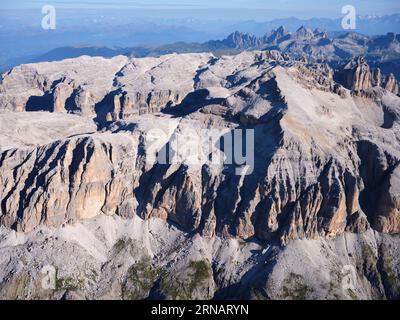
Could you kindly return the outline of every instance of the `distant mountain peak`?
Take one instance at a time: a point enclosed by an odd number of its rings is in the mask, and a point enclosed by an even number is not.
[[[225,41],[228,46],[236,48],[241,49],[252,47],[256,47],[260,45],[261,45],[261,40],[257,37],[248,33],[244,33],[237,31],[236,31],[231,34],[228,37]]]
[[[279,28],[268,33],[264,36],[264,40],[265,42],[275,44],[279,42],[284,38],[290,34],[290,33],[285,26],[281,25]]]
[[[309,29],[303,25],[302,25],[297,29],[296,33],[301,32],[308,31]]]
[[[289,33],[286,27],[282,25],[282,26],[279,27],[276,31],[276,33],[278,33],[282,35],[285,35]]]
[[[324,38],[328,37],[328,31],[322,28],[316,28],[313,33],[315,34],[313,35],[320,37],[324,37]]]
[[[302,25],[295,33],[295,37],[298,39],[310,39],[314,37],[314,34],[312,30]]]

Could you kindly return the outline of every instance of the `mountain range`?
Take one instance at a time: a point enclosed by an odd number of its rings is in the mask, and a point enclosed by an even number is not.
[[[290,32],[295,32],[301,25],[313,30],[321,28],[333,33],[344,33],[341,24],[341,19],[315,18],[305,20],[292,17],[276,19],[269,21],[258,21],[239,19],[225,19],[213,18],[214,14],[205,14],[203,18],[170,17],[158,12],[156,18],[152,12],[152,18],[141,17],[138,12],[128,10],[124,12],[112,10],[72,11],[63,9],[58,12],[57,18],[59,27],[49,33],[39,27],[37,11],[24,10],[20,13],[13,11],[1,11],[2,21],[0,28],[0,40],[2,47],[0,54],[0,72],[22,63],[44,61],[37,58],[52,50],[57,49],[57,55],[52,58],[62,57],[67,58],[72,56],[62,52],[61,47],[71,52],[71,47],[82,47],[82,43],[87,47],[95,47],[104,46],[123,53],[117,48],[126,47],[133,47],[138,48],[136,54],[142,54],[162,45],[180,42],[187,42],[184,46],[193,51],[199,46],[194,44],[192,49],[187,43],[203,43],[211,39],[222,39],[233,30],[239,30],[244,33],[249,33],[261,38],[267,30],[277,29],[284,24]],[[400,14],[382,16],[358,16],[355,32],[372,36],[391,32],[400,33]],[[170,46],[170,50],[179,50],[180,44]],[[272,15],[267,15],[265,19],[270,19]]]
[[[239,50],[270,45],[277,50],[250,50],[228,55],[205,53],[172,54],[139,58],[123,55],[110,58],[84,56],[60,61],[20,65],[3,74],[0,83],[0,299],[306,299],[398,299],[400,295],[400,150],[400,101],[398,81],[393,73],[385,74],[362,57],[353,57],[334,69],[327,64],[310,60],[321,56],[312,49],[320,46],[350,50],[369,48],[397,54],[398,37],[394,35],[373,38],[352,34],[332,39],[324,31],[301,28],[294,34],[281,28],[260,38],[236,33],[222,41],[210,42],[206,46]],[[242,130],[253,133],[253,140],[246,140],[245,149],[254,155],[252,166],[237,162],[214,162],[213,159],[229,159],[229,138]],[[188,145],[206,154],[193,160],[193,149],[178,161],[159,161],[171,146],[184,147]],[[344,58],[348,55],[327,50],[320,53]],[[203,146],[210,138],[227,144],[212,143],[209,149]],[[50,273],[55,279],[52,287],[44,281]],[[291,58],[302,49],[309,57]]]
[[[67,47],[58,48],[34,59],[30,62],[53,61],[77,57],[82,55],[110,57],[121,55],[137,57],[158,56],[173,53],[190,53],[211,52],[217,55],[228,54],[236,54],[246,50],[277,50],[290,56],[294,59],[305,59],[310,62],[325,62],[335,68],[354,57],[362,55],[374,67],[379,67],[384,74],[394,73],[399,79],[400,75],[400,34],[389,33],[378,36],[368,36],[352,32],[332,33],[320,28],[313,30],[302,26],[294,32],[290,32],[283,25],[277,29],[269,32],[260,37],[236,31],[223,40],[215,40],[202,43],[188,43],[182,42],[157,46],[153,45],[137,47],[117,48],[83,46]]]

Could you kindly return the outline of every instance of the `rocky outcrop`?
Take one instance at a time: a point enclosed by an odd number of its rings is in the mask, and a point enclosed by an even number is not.
[[[315,35],[313,31],[303,26],[301,26],[292,36],[294,39],[299,40],[308,40],[313,39]],[[320,32],[316,33],[319,35],[322,33]]]
[[[320,38],[324,39],[328,38],[328,32],[325,30],[321,28],[316,28],[313,33],[314,33],[314,36]]]
[[[0,179],[3,186],[1,192],[1,205],[2,209],[1,224],[8,227],[12,227],[19,231],[28,232],[39,225],[57,226],[65,222],[92,218],[102,212],[106,214],[114,214],[118,211],[121,216],[128,217],[135,209],[133,202],[132,191],[127,183],[129,176],[119,177],[124,172],[134,174],[134,170],[124,169],[124,164],[116,157],[124,155],[116,152],[116,145],[112,145],[108,142],[87,137],[57,142],[31,150],[10,150],[3,153]],[[14,165],[17,161],[21,165],[20,169]],[[113,171],[121,164],[116,175]],[[17,180],[13,179],[13,175],[18,175]],[[125,146],[132,149],[133,145]],[[136,180],[132,177],[132,183]]]
[[[390,172],[388,177],[384,180],[382,184],[382,188],[380,192],[379,202],[377,206],[378,213],[377,217],[376,224],[379,230],[386,233],[399,233],[400,231],[399,225],[400,221],[400,191],[399,187],[400,177],[400,167],[398,163],[394,168],[389,170]]]
[[[396,94],[399,92],[398,85],[397,81],[393,73],[392,73],[388,75],[385,80],[385,89],[395,94]]]
[[[343,68],[340,73],[341,80],[346,88],[356,91],[366,90],[372,87],[370,67],[363,57],[360,57],[353,59],[348,63]]]
[[[225,41],[228,46],[231,47],[238,48],[236,49],[254,48],[258,47],[262,45],[262,40],[257,37],[253,35],[248,34],[248,33],[244,34],[238,31],[237,31],[229,35]]]
[[[61,83],[56,85],[53,91],[53,108],[54,112],[65,112],[67,111],[66,104],[67,99],[70,98],[74,90],[71,86],[65,83]]]
[[[104,97],[112,87],[112,82],[115,75],[127,62],[128,58],[120,56],[112,59],[104,59],[99,57],[91,58],[84,56],[77,59],[69,59],[49,64],[44,63],[18,66],[2,76],[2,81],[0,85],[0,106],[1,110],[20,111],[52,111],[74,113],[92,117],[95,113],[96,104],[100,103]],[[102,64],[102,69],[96,66]]]
[[[283,26],[282,26],[277,29],[266,34],[263,38],[263,39],[265,43],[276,44],[281,42],[286,39],[287,39],[290,34],[288,30]]]
[[[373,75],[373,85],[379,87],[381,86],[382,82],[382,77],[380,68],[378,68],[374,70]]]

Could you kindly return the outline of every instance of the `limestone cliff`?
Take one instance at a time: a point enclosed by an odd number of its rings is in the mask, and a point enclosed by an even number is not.
[[[80,116],[93,116],[104,129],[100,132],[68,137],[43,145],[11,148],[2,151],[0,165],[1,222],[4,226],[27,232],[42,224],[54,226],[103,214],[130,217],[136,214],[143,218],[157,217],[173,222],[189,232],[197,232],[208,237],[217,235],[268,240],[276,237],[283,243],[300,238],[334,237],[348,230],[364,231],[371,227],[379,232],[398,233],[400,229],[397,171],[400,157],[396,145],[398,140],[399,98],[380,88],[371,89],[369,68],[360,58],[347,65],[349,85],[355,90],[371,91],[369,102],[338,91],[329,67],[293,64],[279,56],[254,52],[231,57],[216,58],[206,54],[194,55],[176,55],[127,61],[120,58],[106,60],[110,69],[119,70],[107,88],[104,77],[87,82],[82,76],[68,80],[60,67],[72,65],[80,75],[80,59],[54,63],[62,80],[58,80],[47,70],[24,84],[33,90],[47,89],[54,94],[52,112],[68,112],[66,95],[76,93],[73,100]],[[149,121],[158,128],[173,123],[173,134],[163,144],[171,143],[177,133],[183,134],[191,128],[199,131],[214,123],[213,127],[230,131],[236,128],[252,128],[255,133],[255,171],[249,176],[238,177],[233,165],[217,168],[207,161],[196,167],[186,163],[147,166],[148,154],[146,132],[153,127],[143,124]],[[3,83],[2,103],[8,107],[13,85],[10,79],[22,79],[17,70],[40,70],[45,67],[40,65],[13,70]],[[103,88],[104,97],[95,96],[85,87]],[[167,114],[182,118],[177,124]],[[48,80],[37,86],[38,78]],[[231,201],[224,201],[228,193]],[[97,80],[104,84],[96,87]],[[278,60],[281,66],[273,66]]]

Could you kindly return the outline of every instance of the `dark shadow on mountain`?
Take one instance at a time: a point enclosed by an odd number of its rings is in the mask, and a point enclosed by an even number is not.
[[[246,119],[241,119],[241,114],[235,117],[239,123],[247,122],[239,125],[235,130],[242,130],[243,136],[247,130],[253,130],[254,134],[254,158],[253,171],[242,177],[238,174],[237,170],[241,168],[242,164],[237,163],[225,164],[222,174],[223,179],[216,192],[217,196],[214,205],[214,210],[216,217],[216,233],[222,235],[225,229],[229,230],[230,234],[237,235],[240,219],[243,218],[251,206],[251,202],[256,196],[259,187],[264,183],[265,177],[265,173],[272,160],[274,154],[280,145],[282,137],[282,130],[279,123],[282,113],[276,109],[272,109],[261,119],[253,119],[253,121]],[[261,200],[252,213],[251,221],[255,229],[255,233],[263,238],[273,236],[260,231],[266,229],[258,226],[263,226],[267,225],[267,210],[265,201]],[[233,130],[223,136],[220,141],[221,151],[226,154],[224,143],[225,139],[229,139],[234,135]],[[244,154],[246,149],[246,139],[242,139],[243,143],[242,148],[242,154]],[[241,200],[238,204],[233,201],[225,201],[232,198]],[[235,153],[235,147],[233,144],[231,152]],[[206,211],[203,215],[207,215]],[[206,220],[205,216],[202,220]]]
[[[334,46],[334,51],[337,56],[341,59],[343,60],[347,60],[352,58],[352,56],[347,52],[335,45]]]
[[[79,113],[80,111],[80,109],[76,104],[75,100],[79,92],[78,90],[74,90],[70,97],[67,98],[65,102],[65,110],[69,113]]]
[[[391,73],[395,75],[396,79],[400,79],[400,59],[393,59],[389,61],[380,61],[376,59],[369,59],[369,56],[367,56],[368,63],[369,63],[371,68],[374,69],[380,68],[382,73],[382,74],[387,75]]]
[[[52,95],[46,93],[42,96],[30,96],[27,103],[26,104],[26,111],[31,112],[39,111],[43,111],[54,112],[53,99]]]
[[[228,286],[219,288],[215,293],[212,300],[254,300],[252,299],[261,300],[269,300],[271,299],[266,289],[266,284],[276,264],[276,260],[274,258],[274,247],[272,246],[263,254],[261,249],[256,256],[257,252],[252,252],[255,256],[256,264],[242,276],[239,282]],[[214,280],[217,284],[221,284],[220,278],[221,274],[216,265],[213,265],[213,272]]]
[[[195,91],[188,94],[179,105],[175,106],[168,106],[162,110],[163,113],[172,115],[176,117],[181,117],[195,112],[207,106],[212,105],[218,105],[223,104],[225,99],[221,98],[209,98],[209,91],[206,89],[200,89]]]
[[[381,127],[385,129],[389,129],[393,128],[394,123],[397,119],[396,114],[395,114],[390,110],[389,110],[385,107],[383,107],[384,115],[384,121]]]
[[[157,184],[161,185],[162,189],[167,186],[170,185],[171,181],[163,179],[163,177],[171,165],[167,163],[170,161],[167,155],[165,163],[157,160],[153,165],[151,169],[146,172],[143,172],[139,180],[139,185],[135,188],[134,192],[138,205],[136,212],[138,216],[144,218],[145,213],[146,205],[152,203],[156,206],[157,201],[153,201],[152,196],[153,187]],[[138,156],[145,156],[144,142],[142,139],[139,144],[138,151]],[[169,150],[169,143],[167,143],[159,150],[158,154],[164,154],[168,155]],[[156,195],[156,200],[161,198],[161,193]]]
[[[390,176],[395,169],[399,165],[399,161],[394,162],[387,167],[384,164],[381,159],[381,154],[379,150],[379,147],[370,141],[365,140],[357,142],[357,149],[358,155],[361,161],[360,166],[360,174],[363,181],[364,187],[360,194],[360,207],[366,215],[370,224],[374,229],[377,225],[378,211],[382,194],[388,193],[389,182]]]
[[[114,110],[114,98],[120,91],[120,89],[118,89],[111,92],[110,92],[106,95],[104,97],[101,101],[95,104],[95,110],[96,116],[94,120],[95,120],[98,125],[99,129],[103,128],[108,123],[107,118],[107,114],[112,113]]]
[[[126,132],[132,132],[137,128],[137,124],[136,123],[121,121],[114,121],[116,122],[112,122],[104,129],[113,133]]]

